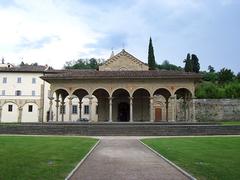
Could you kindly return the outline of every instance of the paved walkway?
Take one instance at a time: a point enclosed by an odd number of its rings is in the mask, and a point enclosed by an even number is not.
[[[188,178],[155,154],[143,145],[136,139],[113,139],[102,139],[100,143],[96,148],[74,174],[71,178],[71,180],[171,180],[184,180],[188,179]]]

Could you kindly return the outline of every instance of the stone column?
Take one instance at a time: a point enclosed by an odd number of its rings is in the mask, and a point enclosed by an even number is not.
[[[57,96],[56,105],[56,120],[58,123],[59,110],[59,103],[60,101],[58,97]]]
[[[92,118],[92,101],[93,97],[91,95],[89,98],[89,120],[90,122],[93,121]]]
[[[174,123],[176,120],[176,95],[172,96],[171,95],[171,99],[172,111],[172,117],[171,119]]]
[[[43,121],[41,120],[42,118],[41,119],[42,112],[42,108],[38,108],[38,122],[39,122]]]
[[[112,122],[112,99],[114,98],[110,97],[109,98],[109,122]]]
[[[2,107],[0,105],[0,122],[1,124],[2,116]]]
[[[165,101],[166,107],[166,120],[168,123],[168,111],[169,99],[166,99],[166,103]]]
[[[65,105],[64,99],[62,99],[61,104],[62,112],[61,117],[62,115],[62,122],[64,122],[64,103]]]
[[[133,97],[129,97],[130,103],[130,122],[133,122]]]
[[[192,114],[193,116],[192,121],[195,122],[196,122],[195,108],[195,100],[196,102],[195,97],[193,97],[192,100],[192,106],[193,104],[192,110]]]
[[[54,98],[53,97],[49,97],[49,121],[53,121],[52,108],[53,102],[52,102]]]
[[[72,101],[73,97],[70,96],[68,97],[69,101],[69,121],[72,121]]]
[[[153,113],[152,114],[153,108],[153,97],[148,98],[150,99],[150,100],[149,112],[150,122],[154,122]]]
[[[22,112],[23,108],[21,107],[20,107],[17,109],[19,110],[18,119],[18,123],[21,123],[22,119]]]
[[[81,117],[82,105],[82,100],[79,100],[79,120],[81,120],[81,119],[82,115]]]

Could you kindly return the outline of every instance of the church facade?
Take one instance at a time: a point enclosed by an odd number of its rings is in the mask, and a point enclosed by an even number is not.
[[[70,109],[66,119],[64,120],[59,113],[62,107],[67,106],[72,109],[73,100],[78,102],[79,113],[82,112],[82,105],[83,99],[89,99],[89,122],[160,122],[191,121],[195,122],[195,105],[194,98],[195,86],[201,77],[199,74],[176,71],[156,70],[149,70],[148,65],[144,63],[123,49],[122,51],[115,55],[112,55],[103,65],[99,66],[99,70],[71,70],[53,74],[47,74],[41,77],[50,84],[49,101],[49,121],[72,121],[74,120]],[[179,113],[179,106],[183,106],[184,112]],[[93,112],[93,103],[98,104]],[[82,114],[80,113],[78,119],[82,119]],[[54,116],[50,114],[55,114]]]

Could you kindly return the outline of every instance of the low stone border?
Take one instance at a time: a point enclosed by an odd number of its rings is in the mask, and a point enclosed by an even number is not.
[[[100,140],[97,141],[97,142],[91,149],[84,157],[76,166],[68,175],[65,179],[65,180],[69,180],[71,177],[83,163],[89,156],[96,147],[100,142]]]
[[[142,142],[139,138],[138,141],[154,153],[161,158],[171,165],[179,171],[190,179],[193,180],[198,180],[195,178],[187,172],[181,168],[171,161],[166,158],[150,147]]]

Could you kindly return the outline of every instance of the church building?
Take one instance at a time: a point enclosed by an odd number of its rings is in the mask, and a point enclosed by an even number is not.
[[[71,109],[73,104],[73,99],[77,99],[79,112],[82,112],[82,103],[84,98],[89,100],[89,122],[97,122],[158,122],[195,121],[195,103],[194,99],[195,85],[201,78],[200,74],[178,71],[156,70],[149,70],[148,65],[138,59],[124,49],[116,55],[112,54],[110,58],[96,70],[75,70],[63,71],[60,73],[45,74],[41,78],[50,84],[50,91],[48,96],[49,100],[49,121],[74,121]],[[59,113],[64,106],[68,106],[69,110],[67,118],[63,119]],[[82,114],[78,113],[78,119],[82,119]],[[93,103],[97,105],[93,111]],[[184,112],[179,112],[180,110],[184,109]],[[179,106],[184,106],[184,108],[179,108]]]

